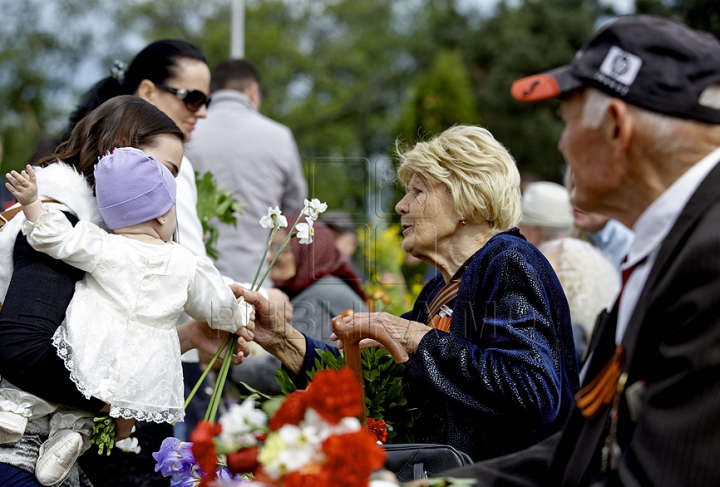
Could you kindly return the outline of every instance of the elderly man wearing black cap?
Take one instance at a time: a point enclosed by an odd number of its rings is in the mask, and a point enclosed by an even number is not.
[[[456,477],[476,477],[481,485],[513,485],[582,486],[595,485],[660,486],[720,486],[720,302],[720,75],[720,44],[714,36],[693,30],[676,21],[649,16],[628,16],[605,25],[589,40],[570,65],[517,81],[512,88],[514,97],[524,102],[560,97],[566,128],[558,145],[574,175],[573,204],[583,210],[606,214],[633,228],[637,234],[623,267],[625,285],[613,308],[596,327],[574,411],[561,433],[527,450],[447,473]]]

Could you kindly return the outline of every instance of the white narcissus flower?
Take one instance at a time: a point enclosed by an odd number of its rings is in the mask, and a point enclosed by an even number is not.
[[[141,449],[138,442],[138,438],[134,437],[129,437],[122,440],[114,442],[114,446],[126,452],[136,453],[136,454],[140,453]]]
[[[297,471],[311,463],[324,461],[321,445],[317,438],[309,437],[300,427],[292,425],[284,425],[278,431],[270,433],[260,451],[258,459],[263,466],[264,472],[273,479],[277,479],[290,472]]]
[[[280,228],[288,227],[288,225],[286,217],[282,215],[281,211],[277,205],[273,208],[269,206],[267,215],[262,217],[259,223],[264,228],[272,228],[276,226]]]
[[[314,235],[314,226],[313,228],[314,221],[311,217],[306,217],[305,219],[308,223],[299,223],[296,225],[297,237],[300,239],[299,244],[308,244],[312,243],[312,239]]]
[[[254,435],[265,433],[267,425],[267,417],[265,413],[255,408],[255,403],[253,399],[247,399],[240,404],[233,404],[227,413],[223,414],[220,418],[219,422],[223,428],[219,438],[227,442],[241,445],[245,447],[257,445],[257,441]]]
[[[317,220],[319,215],[327,210],[327,204],[323,202],[316,198],[313,198],[312,201],[305,199],[304,202],[305,207],[307,216],[313,220]]]

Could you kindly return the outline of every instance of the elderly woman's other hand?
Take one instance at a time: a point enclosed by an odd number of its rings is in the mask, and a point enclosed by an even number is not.
[[[382,327],[388,334],[390,339],[394,340],[409,354],[415,353],[422,338],[431,329],[424,324],[404,319],[385,312],[376,312],[372,313],[356,313],[342,318],[346,324],[354,328],[359,328],[361,334],[369,338],[375,335],[370,329],[371,326]],[[365,348],[379,344],[373,340],[364,340],[361,343],[361,348]]]

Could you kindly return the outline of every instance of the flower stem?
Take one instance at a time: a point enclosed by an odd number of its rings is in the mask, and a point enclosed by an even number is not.
[[[271,262],[256,288],[251,289],[257,291],[261,287],[264,281],[267,277],[276,261],[286,246],[292,236],[293,231],[300,220],[304,215],[306,208],[300,214],[288,231],[287,235],[280,248]]]
[[[259,275],[266,258],[275,235],[280,227],[276,225],[274,226],[270,236],[269,240],[254,277],[251,286],[251,291],[255,291],[260,288],[255,289],[255,284]]]
[[[225,340],[219,348],[208,364],[205,370],[201,376],[188,396],[184,404],[185,410],[203,382],[217,359],[222,351],[228,343],[233,335],[229,334]]]
[[[232,360],[232,350],[233,342],[231,341],[228,345],[224,359],[216,380],[216,381],[207,411],[204,419],[214,424],[216,414],[221,400],[225,382]]]

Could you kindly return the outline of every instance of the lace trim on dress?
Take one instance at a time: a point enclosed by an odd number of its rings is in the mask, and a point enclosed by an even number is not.
[[[160,410],[154,412],[139,410],[131,407],[117,406],[110,404],[111,408],[109,414],[112,417],[121,417],[125,419],[134,419],[142,421],[160,423],[172,423],[184,421],[185,413],[184,409],[180,408],[176,408]],[[64,362],[66,367],[70,373],[70,378],[84,397],[88,399],[92,397],[92,393],[84,386],[75,371],[76,369],[74,363],[72,350],[65,340],[62,334],[62,327],[59,327],[54,334],[52,342],[56,349],[58,355]]]
[[[86,399],[90,399],[92,395],[84,386],[77,376],[75,371],[76,369],[73,359],[73,355],[71,349],[64,340],[62,334],[62,326],[56,329],[56,331],[53,336],[52,343],[57,350],[57,354],[63,361],[67,369],[70,373],[70,378],[80,392]]]

